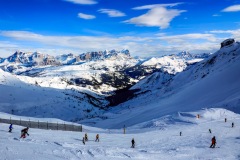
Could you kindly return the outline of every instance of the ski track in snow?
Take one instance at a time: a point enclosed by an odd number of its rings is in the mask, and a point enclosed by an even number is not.
[[[115,130],[116,133],[110,133],[107,131],[100,133],[100,142],[95,142],[94,140],[96,135],[97,127],[93,132],[89,127],[88,131],[89,142],[88,140],[84,146],[81,140],[85,133],[86,132],[78,132],[58,131],[34,129],[30,128],[29,132],[30,136],[28,136],[24,139],[19,139],[21,126],[14,126],[13,133],[8,133],[8,124],[0,124],[1,128],[0,133],[1,134],[0,139],[1,144],[0,149],[0,160],[9,159],[19,159],[30,160],[34,159],[38,160],[47,159],[69,159],[73,160],[82,159],[95,159],[104,160],[108,159],[112,160],[133,159],[151,159],[155,160],[175,159],[179,160],[194,159],[203,160],[207,159],[236,160],[240,158],[240,135],[240,116],[235,114],[228,117],[230,117],[226,123],[224,121],[225,116],[213,116],[214,120],[206,115],[197,120],[195,117],[182,114],[181,118],[187,119],[192,122],[191,124],[181,123],[168,125],[164,130],[157,130],[151,129],[141,132],[141,128],[132,130],[131,128],[127,128],[127,134],[122,134],[122,130]],[[209,148],[212,136],[216,136],[217,142],[216,148],[214,149]],[[134,138],[136,142],[136,148],[131,148],[131,139]],[[211,112],[213,114],[219,114],[218,109],[214,109],[215,113]],[[235,124],[234,128],[230,127],[233,120]],[[208,129],[212,129],[212,133],[209,133]],[[178,136],[180,131],[182,132],[182,136]]]

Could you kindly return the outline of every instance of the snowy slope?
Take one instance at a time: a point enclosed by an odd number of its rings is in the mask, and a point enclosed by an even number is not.
[[[59,118],[64,120],[73,121],[78,121],[82,119],[94,116],[95,117],[100,117],[98,116],[101,112],[101,106],[104,107],[107,103],[104,98],[88,90],[82,90],[81,93],[77,90],[73,89],[65,90],[49,88],[45,87],[41,87],[37,85],[29,84],[19,80],[16,75],[12,75],[9,73],[0,70],[0,92],[1,90],[0,99],[0,109],[2,112],[11,113],[17,115],[21,115],[39,117],[52,117]]]
[[[95,125],[108,128],[118,128],[124,125],[130,126],[153,119],[161,117],[168,114],[173,114],[179,111],[186,111],[197,110],[202,108],[217,107],[222,107],[227,108],[240,114],[240,73],[238,69],[240,68],[240,43],[237,42],[230,46],[224,47],[211,56],[207,59],[187,68],[186,70],[169,79],[167,83],[161,84],[163,83],[157,84],[162,81],[161,76],[153,75],[142,81],[144,81],[141,85],[137,85],[136,88],[141,89],[142,93],[138,92],[138,96],[135,98],[119,105],[109,110],[104,114],[110,118]],[[157,85],[152,85],[153,83]]]
[[[1,133],[0,159],[13,159],[36,160],[49,159],[53,160],[66,159],[77,160],[81,159],[85,160],[101,160],[105,159],[112,160],[124,159],[143,160],[147,159],[154,160],[161,160],[172,159],[176,160],[197,159],[237,160],[240,156],[239,150],[240,146],[239,128],[240,120],[240,116],[224,109],[211,109],[187,113],[182,111],[175,120],[169,121],[165,127],[159,124],[165,124],[166,120],[158,120],[153,122],[157,125],[153,129],[149,128],[143,131],[140,125],[133,128],[130,127],[126,129],[126,134],[123,134],[123,130],[105,130],[84,126],[85,132],[80,133],[78,132],[56,131],[34,129],[30,128],[29,131],[30,136],[25,139],[19,139],[20,135],[20,130],[24,127],[14,126],[13,133],[8,133],[8,125],[4,124],[1,124],[0,135]],[[216,136],[217,144],[215,149],[209,148],[212,136]],[[85,133],[88,134],[89,140],[84,146],[81,140]],[[130,148],[132,138],[134,138],[136,143],[136,148]],[[100,133],[100,142],[94,142],[97,133]],[[201,119],[196,119],[195,114],[201,114]],[[235,127],[231,129],[231,123],[235,121]],[[228,118],[228,121],[225,123],[223,118]],[[180,131],[182,132],[182,136],[178,136]],[[207,132],[211,129],[212,133]]]

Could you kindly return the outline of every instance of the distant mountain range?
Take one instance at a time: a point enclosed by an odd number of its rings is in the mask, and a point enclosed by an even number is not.
[[[5,71],[18,75],[24,75],[30,77],[35,78],[36,83],[43,87],[56,87],[63,83],[80,87],[84,87],[97,92],[105,93],[130,87],[136,83],[141,79],[155,72],[166,72],[169,74],[174,75],[179,72],[181,72],[189,65],[200,61],[208,57],[211,54],[205,54],[193,55],[188,52],[184,52],[174,55],[163,56],[159,58],[140,59],[131,57],[129,50],[118,51],[114,50],[108,51],[104,51],[84,53],[79,55],[67,54],[56,56],[52,56],[36,52],[32,53],[16,52],[12,55],[6,58],[2,58],[0,62],[0,68]],[[59,77],[58,80],[53,81],[52,77]],[[50,78],[51,83],[44,83],[45,80],[49,81]],[[29,81],[26,77],[24,81]]]

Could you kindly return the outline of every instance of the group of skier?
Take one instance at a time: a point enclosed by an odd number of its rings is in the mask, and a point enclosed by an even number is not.
[[[21,134],[20,138],[26,138],[26,135],[30,136],[29,135],[28,131],[29,127],[27,127],[21,130]],[[13,124],[10,124],[9,129],[10,134],[11,133],[13,129]]]
[[[89,141],[88,140],[88,136],[86,132],[82,140],[82,141],[85,146],[85,142]],[[95,142],[99,142],[100,141],[99,138],[99,134],[97,134],[96,137]]]
[[[27,127],[21,130],[21,134],[20,138],[26,138],[26,134],[27,135],[29,136],[28,129],[29,131],[29,127]],[[214,135],[211,140],[211,143],[210,148],[215,148],[216,144],[216,138]],[[88,140],[88,136],[86,132],[82,140],[82,141],[85,146],[85,142],[89,141]],[[131,143],[132,144],[131,148],[135,148],[135,142],[134,138],[132,138]],[[10,124],[9,128],[9,132],[11,133],[13,129],[13,124]],[[95,142],[99,142],[100,141],[99,138],[99,134],[96,134],[96,137]],[[124,125],[124,134],[126,133],[126,129]],[[232,121],[232,128],[234,127],[234,123]],[[209,129],[209,133],[212,133],[211,129]],[[182,130],[180,133],[180,136],[182,136]],[[225,122],[227,122],[227,118],[225,118]],[[198,118],[200,118],[199,114],[197,117]]]

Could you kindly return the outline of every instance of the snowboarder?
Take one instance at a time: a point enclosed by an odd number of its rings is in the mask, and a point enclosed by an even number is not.
[[[180,132],[180,137],[182,134],[182,132]]]
[[[86,132],[85,135],[85,141],[88,141],[88,136]]]
[[[83,137],[82,141],[85,146],[85,137]]]
[[[211,129],[209,129],[209,133],[211,133]]]
[[[99,142],[99,133],[98,135],[97,133],[95,142]]]
[[[216,139],[214,135],[212,139],[212,143],[210,147],[211,148],[215,148],[216,143]]]
[[[227,122],[227,118],[225,118],[225,122]]]
[[[234,123],[232,121],[232,129],[234,127]]]
[[[19,138],[26,138],[26,133],[29,137],[28,131],[29,127],[22,129],[21,132],[21,137]]]
[[[12,124],[10,124],[9,128],[9,132],[12,132],[13,126],[12,128]]]
[[[135,148],[135,142],[134,137],[131,142],[132,144],[131,148]]]

